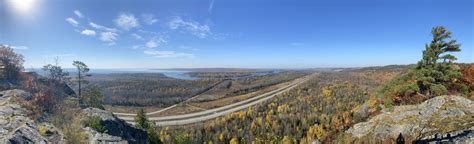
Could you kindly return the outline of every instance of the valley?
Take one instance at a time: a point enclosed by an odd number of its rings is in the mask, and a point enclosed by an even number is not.
[[[474,144],[474,0],[398,0],[388,1],[372,0],[364,1],[342,0],[279,0],[273,1],[251,0],[132,0],[0,0],[0,144],[411,144]]]

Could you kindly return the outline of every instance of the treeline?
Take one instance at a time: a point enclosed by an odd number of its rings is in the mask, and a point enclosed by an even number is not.
[[[174,104],[197,94],[207,89],[219,81],[210,79],[196,80],[183,80],[166,77],[166,75],[154,73],[137,73],[135,74],[98,74],[93,76],[90,80],[91,84],[99,85],[103,90],[104,94],[103,103],[113,105],[138,106],[148,106],[152,105],[157,106],[165,106]]]
[[[310,72],[308,71],[285,71],[287,72],[283,72],[267,75],[241,78],[236,80],[235,79],[234,86],[239,86],[230,91],[225,95],[228,96],[234,96],[256,91],[261,89],[262,88],[270,86],[284,82],[287,82],[301,77],[310,74]]]
[[[271,86],[285,82],[291,81],[298,78],[302,77],[311,73],[312,72],[306,71],[287,71],[265,75],[257,76],[247,77],[236,79],[227,79],[223,81],[208,91],[203,94],[208,96],[198,98],[193,100],[195,102],[209,101],[218,99],[220,98],[236,96],[245,94],[258,91]]]

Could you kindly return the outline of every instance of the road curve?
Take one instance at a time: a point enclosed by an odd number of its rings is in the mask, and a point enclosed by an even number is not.
[[[310,76],[306,76],[295,80],[289,85],[258,96],[235,103],[221,107],[207,110],[188,114],[170,116],[154,117],[150,117],[149,120],[154,121],[158,126],[181,125],[199,122],[205,121],[211,119],[228,114],[229,113],[241,110],[272,98],[275,96],[288,91],[309,79]],[[133,123],[134,117],[128,116],[118,115],[118,117],[125,120],[130,123]]]

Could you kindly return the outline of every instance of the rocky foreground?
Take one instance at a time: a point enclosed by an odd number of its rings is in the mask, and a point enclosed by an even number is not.
[[[422,143],[441,141],[449,141],[457,143],[474,143],[474,103],[470,100],[466,98],[458,96],[439,96],[428,100],[420,104],[416,105],[396,106],[392,110],[388,110],[372,118],[366,122],[359,123],[350,128],[346,132],[357,138],[366,137],[372,137],[380,140],[389,139],[397,139],[401,133],[406,138],[410,137],[412,139]]]
[[[33,97],[31,94],[22,90],[9,90],[0,92],[0,143],[4,143],[8,144],[13,143],[37,143],[41,144],[50,143],[66,143],[65,138],[61,131],[51,124],[46,122],[38,123],[28,117],[31,112],[20,105],[15,101],[20,99],[25,100],[29,100]],[[146,132],[140,129],[137,129],[126,123],[126,122],[115,117],[112,113],[98,109],[92,108],[88,108],[81,111],[88,116],[99,116],[102,120],[106,129],[106,133],[100,133],[89,127],[83,127],[83,130],[87,133],[89,143],[147,143],[147,137]]]

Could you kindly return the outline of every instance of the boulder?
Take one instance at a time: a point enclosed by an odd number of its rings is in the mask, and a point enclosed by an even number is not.
[[[459,96],[438,96],[417,105],[413,105],[397,106],[392,109],[394,110],[384,110],[384,112],[372,118],[366,122],[356,124],[346,131],[354,137],[358,137],[358,138],[366,136],[373,137],[382,140],[389,138],[396,139],[400,133],[406,136],[410,136],[414,138],[420,138],[423,136],[438,133],[445,133],[474,126],[474,103],[469,99]]]
[[[97,116],[101,118],[103,122],[106,129],[106,133],[97,133],[99,132],[89,130],[90,138],[92,142],[111,142],[113,143],[118,142],[125,141],[129,143],[147,143],[148,137],[146,131],[134,127],[123,120],[118,118],[110,112],[103,110],[95,108],[87,108],[82,110],[86,115],[91,116]]]

